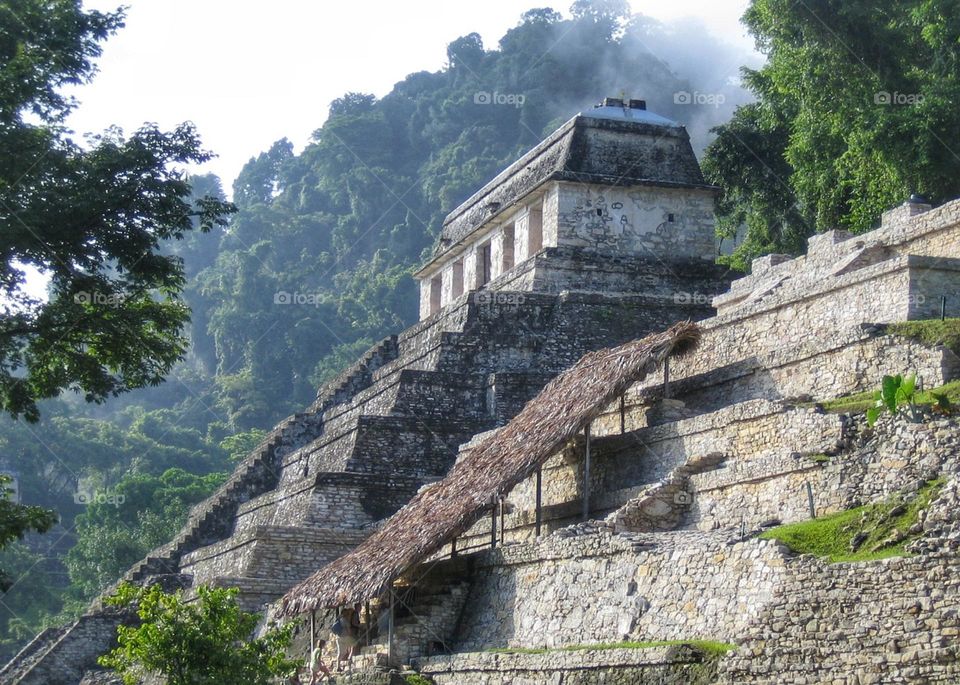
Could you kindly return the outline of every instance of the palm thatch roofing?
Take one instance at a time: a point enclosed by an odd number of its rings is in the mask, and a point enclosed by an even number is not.
[[[666,331],[616,347],[588,353],[578,363],[552,380],[516,417],[465,455],[442,481],[424,489],[357,548],[323,568],[290,590],[281,600],[280,615],[290,616],[326,607],[352,605],[382,594],[394,580],[465,532],[492,507],[497,495],[504,495],[535,472],[549,458],[570,441],[613,400],[625,392],[630,385],[651,373],[671,355],[683,354],[697,346],[701,329],[691,322],[681,322]]]

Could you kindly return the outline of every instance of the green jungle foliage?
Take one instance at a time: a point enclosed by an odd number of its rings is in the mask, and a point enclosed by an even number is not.
[[[758,100],[737,110],[732,120],[716,129],[717,137],[708,149],[703,168],[709,179],[726,190],[718,212],[718,231],[727,237],[740,233],[743,239],[730,261],[737,267],[747,268],[752,258],[773,252],[799,254],[811,233],[838,228],[861,232],[876,226],[882,212],[905,201],[911,193],[921,193],[937,204],[960,195],[960,158],[955,141],[960,137],[960,110],[954,105],[960,95],[960,24],[955,3],[949,0],[822,0],[796,3],[791,0],[752,0],[743,19],[768,61],[760,70],[744,69],[745,83]]]
[[[289,676],[300,666],[299,662],[286,658],[285,651],[290,643],[295,626],[292,622],[281,628],[270,628],[254,639],[253,632],[260,618],[258,614],[245,612],[238,606],[236,588],[199,588],[197,601],[187,602],[180,592],[166,594],[156,585],[146,589],[124,584],[107,603],[119,606],[135,606],[140,625],[118,627],[118,646],[98,661],[121,676],[126,685],[137,685],[147,675],[160,674],[168,685],[219,685],[223,683],[243,683],[247,685],[266,685],[277,682],[277,676]]]

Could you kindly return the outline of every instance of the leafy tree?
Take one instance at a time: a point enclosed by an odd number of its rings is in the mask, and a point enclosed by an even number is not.
[[[154,548],[168,542],[182,526],[192,505],[204,500],[225,480],[226,474],[211,474],[203,477],[178,469],[170,469],[159,476],[127,474],[114,486],[88,504],[85,512],[76,517],[77,544],[67,553],[65,561],[74,586],[85,599],[95,596]]]
[[[57,522],[58,518],[55,512],[35,506],[27,506],[14,502],[11,498],[12,490],[8,487],[12,482],[12,477],[0,473],[0,550],[21,539],[29,532],[35,532],[42,533],[47,531]],[[7,571],[0,569],[0,591],[6,592],[13,583],[13,579]]]
[[[38,420],[37,400],[56,396],[67,387],[84,393],[87,400],[99,402],[132,388],[158,384],[185,351],[187,342],[180,334],[189,314],[179,296],[185,282],[181,260],[161,253],[161,241],[182,238],[197,223],[204,232],[223,223],[232,206],[213,196],[187,203],[191,186],[177,166],[209,159],[191,125],[185,124],[168,133],[148,124],[127,138],[117,128],[89,138],[84,148],[73,141],[61,124],[75,103],[61,94],[61,86],[89,81],[103,40],[122,25],[122,13],[83,12],[79,0],[15,0],[0,7],[0,207],[0,296],[0,407],[11,415]],[[49,277],[48,301],[38,300],[24,291],[29,266]]]
[[[158,586],[142,588],[124,584],[109,602],[117,606],[135,607],[141,622],[137,627],[118,627],[118,648],[99,659],[99,663],[116,671],[128,685],[139,683],[144,676],[155,673],[163,676],[170,685],[218,685],[222,683],[243,683],[247,685],[268,685],[277,676],[288,676],[299,666],[298,662],[286,658],[284,651],[292,639],[293,623],[281,628],[270,628],[259,637],[252,637],[259,618],[256,614],[242,612],[236,600],[237,590],[199,587],[197,601],[186,604],[180,591],[168,595]]]
[[[787,0],[753,0],[743,18],[768,61],[759,71],[745,70],[745,80],[759,103],[740,109],[729,124],[717,128],[718,139],[708,151],[706,165],[711,180],[728,190],[718,208],[725,236],[739,219],[747,223],[746,241],[735,260],[744,265],[751,257],[770,251],[797,252],[807,234],[841,227],[858,233],[874,227],[882,211],[903,202],[912,191],[922,193],[937,203],[960,195],[960,149],[953,143],[960,135],[960,113],[954,104],[960,95],[960,64],[956,49],[960,36],[955,5],[941,0],[883,0],[879,2],[828,0],[800,4]]]
[[[248,431],[239,433],[226,437],[220,442],[220,446],[227,454],[230,460],[234,462],[242,460],[255,448],[262,442],[266,435],[266,431],[259,429],[252,429]]]

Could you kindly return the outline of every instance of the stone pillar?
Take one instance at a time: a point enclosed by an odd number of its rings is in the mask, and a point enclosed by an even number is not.
[[[530,220],[530,213],[529,208],[524,207],[515,217],[514,242],[514,263],[519,264],[529,258]]]
[[[491,279],[494,279],[503,273],[504,253],[504,235],[502,228],[496,231],[491,241]],[[512,248],[512,242],[510,247]]]
[[[559,205],[559,200],[558,185],[554,183],[546,193],[543,199],[542,214],[542,241],[543,247],[554,247],[558,245]]]
[[[441,306],[445,306],[451,302],[453,298],[454,271],[452,262],[445,264],[442,270],[441,293]]]
[[[453,261],[451,265],[452,276],[451,287],[451,300],[460,297],[464,292],[464,260],[461,258]]]
[[[420,321],[430,316],[432,312],[431,305],[431,285],[432,279],[428,278],[424,278],[418,282],[419,288],[419,315]]]
[[[931,210],[931,205],[925,202],[919,201],[909,201],[901,205],[882,213],[881,226],[884,228],[899,224],[904,223],[913,217]]]
[[[476,245],[472,245],[465,253],[463,259],[463,275],[465,292],[475,290],[481,286],[480,278],[482,274],[482,264],[478,263],[480,253]]]

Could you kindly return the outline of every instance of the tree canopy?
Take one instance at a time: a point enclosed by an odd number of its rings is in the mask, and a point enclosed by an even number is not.
[[[747,226],[746,238],[733,260],[743,267],[754,256],[773,251],[797,253],[810,233],[839,227],[861,233],[875,226],[882,212],[905,201],[911,193],[920,193],[937,203],[960,196],[960,113],[955,104],[960,96],[960,29],[955,4],[941,0],[822,1],[795,3],[784,0],[753,0],[743,19],[767,58],[765,67],[745,71],[745,80],[758,102],[740,108],[729,123],[716,128],[717,138],[708,150],[704,166],[711,180],[727,190],[719,209],[721,227],[729,236],[743,221]]]
[[[149,124],[127,137],[117,128],[76,143],[61,122],[76,103],[62,94],[63,86],[89,81],[103,40],[122,25],[123,13],[83,12],[79,0],[15,0],[0,9],[0,149],[0,409],[35,422],[39,415],[37,402],[70,388],[97,402],[131,389],[160,383],[188,347],[181,332],[190,315],[180,296],[184,283],[183,262],[161,250],[162,241],[180,239],[197,225],[202,232],[223,224],[232,207],[215,196],[188,202],[191,188],[182,166],[209,159],[192,125],[186,123],[167,133]],[[46,299],[31,295],[25,287],[29,268],[49,279]]]
[[[121,626],[118,630],[118,647],[99,659],[100,663],[120,674],[127,685],[135,685],[151,674],[160,674],[169,685],[219,685],[223,683],[242,683],[246,685],[267,685],[276,682],[275,677],[290,675],[299,663],[286,658],[284,650],[290,644],[294,623],[289,623],[283,628],[271,628],[255,639],[252,635],[260,617],[256,614],[242,611],[236,599],[237,589],[199,587],[197,601],[186,603],[181,592],[165,593],[157,584],[146,589],[122,584],[110,604],[135,608],[140,621],[139,626]]]

